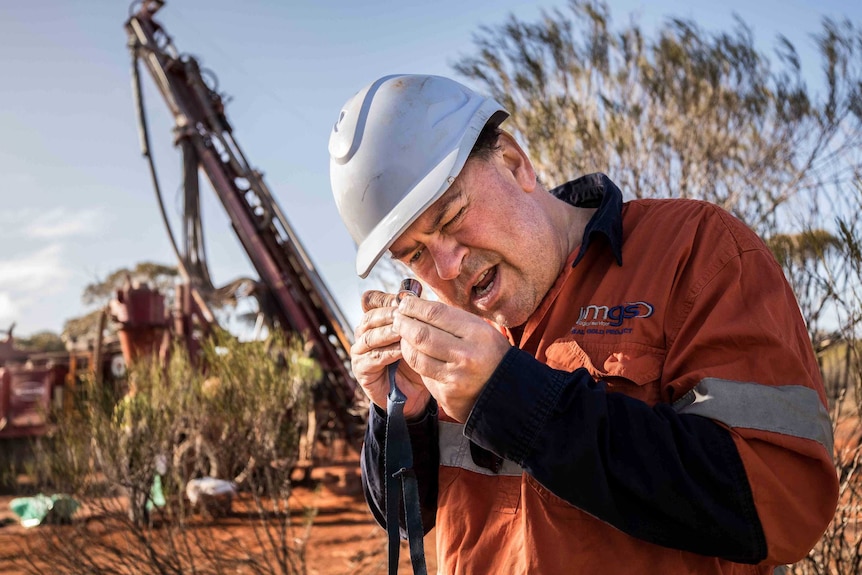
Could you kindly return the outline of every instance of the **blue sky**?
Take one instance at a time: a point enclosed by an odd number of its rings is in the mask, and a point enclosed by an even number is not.
[[[115,270],[145,260],[174,263],[144,161],[140,155],[130,82],[130,61],[124,29],[129,3],[124,0],[89,0],[85,2],[0,0],[0,330],[16,322],[16,335],[47,329],[59,331],[66,319],[88,311],[79,299],[85,285]],[[359,320],[359,295],[374,284],[354,276],[354,246],[340,223],[329,189],[327,143],[330,129],[343,102],[364,85],[386,73],[413,72],[453,75],[452,63],[473,51],[471,38],[481,25],[499,25],[511,12],[523,19],[537,18],[540,9],[566,5],[560,0],[527,3],[514,0],[361,1],[331,0],[170,0],[157,16],[181,52],[193,54],[218,77],[220,90],[232,98],[226,110],[236,138],[252,165],[259,169],[351,324]],[[625,22],[633,13],[648,31],[670,16],[690,17],[708,30],[729,29],[734,11],[753,27],[757,39],[767,49],[778,32],[786,35],[799,47],[808,76],[817,78],[817,64],[810,35],[818,29],[822,16],[847,16],[862,25],[862,2],[847,0],[657,0],[609,0],[614,22]],[[204,185],[204,223],[210,269],[217,285],[253,273],[213,193]],[[154,152],[169,212],[180,214],[179,153],[172,146],[172,120],[145,72],[145,96]]]

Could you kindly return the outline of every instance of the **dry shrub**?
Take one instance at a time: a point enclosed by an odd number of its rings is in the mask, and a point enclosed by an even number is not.
[[[795,575],[849,575],[862,572],[862,475],[862,435],[859,424],[859,410],[856,392],[861,372],[851,345],[843,342],[820,354],[825,383],[830,397],[830,411],[835,437],[835,466],[839,481],[839,500],[836,512],[823,537],[804,560],[792,566],[789,571]]]
[[[174,348],[166,365],[142,361],[128,373],[128,392],[117,401],[114,392],[88,383],[73,412],[59,415],[56,434],[39,446],[34,474],[41,491],[71,493],[83,506],[70,526],[41,526],[22,551],[18,566],[30,573],[305,573],[304,549],[312,511],[289,509],[290,475],[297,458],[299,433],[307,409],[309,390],[320,370],[302,354],[302,344],[276,335],[265,341],[242,343],[224,335],[207,343],[199,361],[192,362],[182,348]],[[234,483],[238,494],[229,507],[192,509],[184,490],[189,480],[208,476]],[[161,485],[161,498],[153,488],[156,476]]]

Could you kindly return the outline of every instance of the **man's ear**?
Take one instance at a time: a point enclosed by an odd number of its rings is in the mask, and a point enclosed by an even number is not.
[[[508,133],[501,130],[498,143],[504,164],[511,173],[521,187],[527,192],[533,192],[537,187],[537,180],[535,171],[529,158],[514,138]]]

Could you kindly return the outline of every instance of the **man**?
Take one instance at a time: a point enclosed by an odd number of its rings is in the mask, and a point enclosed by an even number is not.
[[[831,518],[837,502],[837,478],[831,461],[832,437],[819,373],[798,307],[780,269],[763,243],[745,225],[711,204],[686,200],[640,200],[623,203],[620,190],[602,173],[585,176],[547,192],[538,182],[529,157],[511,136],[497,127],[508,114],[496,103],[451,80],[433,76],[403,75],[381,78],[348,100],[330,138],[331,180],[340,215],[358,245],[357,272],[364,277],[387,250],[439,296],[437,302],[373,292],[363,294],[364,314],[351,352],[354,374],[373,403],[362,459],[366,495],[375,518],[384,524],[383,449],[388,365],[399,359],[396,381],[404,394],[426,532],[436,525],[438,565],[441,573],[772,573],[775,566],[798,561],[815,545]]]

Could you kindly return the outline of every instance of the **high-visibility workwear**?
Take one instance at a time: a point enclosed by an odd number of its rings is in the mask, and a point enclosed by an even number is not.
[[[799,561],[818,540],[836,509],[838,483],[832,460],[832,434],[819,370],[797,304],[781,270],[763,242],[741,222],[714,205],[694,200],[637,200],[623,204],[620,191],[605,175],[593,174],[554,189],[551,193],[576,206],[597,208],[584,233],[583,242],[521,331],[509,334],[513,345],[481,392],[464,426],[430,405],[425,417],[409,426],[426,530],[435,525],[439,573],[571,574],[768,574],[778,565]],[[375,517],[382,523],[382,413],[373,406],[362,461],[366,494]]]

